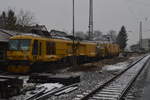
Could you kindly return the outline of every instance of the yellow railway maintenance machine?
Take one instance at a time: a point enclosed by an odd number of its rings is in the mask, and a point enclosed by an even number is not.
[[[59,39],[46,38],[35,35],[17,35],[19,36],[14,36],[10,38],[9,43],[9,47],[7,53],[7,57],[8,65],[7,70],[10,72],[16,72],[20,73],[21,72],[23,73],[28,72],[34,69],[38,69],[39,65],[40,67],[41,65],[43,70],[44,68],[43,64],[54,62],[66,59],[70,60],[69,59],[71,56],[72,58],[72,45],[73,45],[72,41],[67,40]],[[96,55],[96,44],[92,43],[83,43],[75,42],[76,46],[76,56],[80,56],[95,57]],[[50,65],[49,67],[51,67]]]
[[[24,73],[37,70],[43,70],[47,68],[45,66],[53,62],[56,62],[61,61],[69,63],[73,55],[73,48],[72,50],[73,43],[71,40],[55,39],[51,38],[47,38],[31,34],[33,35],[19,35],[11,37],[9,41],[9,47],[7,53],[7,59],[8,63],[7,67],[7,71],[11,72],[20,73]],[[77,56],[80,62],[81,61],[85,61],[88,59],[104,57],[109,56],[117,56],[119,53],[119,49],[118,45],[114,44],[100,44],[88,42],[79,42],[75,41],[75,56]],[[53,66],[49,66],[47,67],[51,67]]]

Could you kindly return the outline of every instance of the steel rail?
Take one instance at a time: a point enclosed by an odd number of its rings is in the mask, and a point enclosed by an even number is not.
[[[99,86],[97,86],[99,87],[95,89],[89,93],[88,93],[84,96],[79,99],[78,98],[78,97],[73,100],[88,100],[88,98],[89,98],[95,94],[97,92],[101,90],[105,87],[116,79],[123,74],[128,70],[138,63],[139,62],[144,58],[146,57],[146,55],[142,57],[141,57],[137,60],[131,64],[130,65],[129,64],[127,68],[112,78],[103,84]],[[121,98],[121,97],[120,96],[120,98]]]
[[[141,69],[141,70],[138,71],[134,78],[130,81],[128,85],[124,90],[118,99],[121,100],[122,100],[122,99],[126,94],[132,85],[136,80],[140,74],[144,69],[146,65],[150,59],[149,57],[147,60],[148,61],[146,61]]]

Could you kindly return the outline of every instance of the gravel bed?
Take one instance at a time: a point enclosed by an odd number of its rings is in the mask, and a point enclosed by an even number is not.
[[[81,71],[79,70],[79,71],[76,71],[72,73],[80,73],[81,76],[80,78],[81,78],[81,82],[78,84],[78,89],[74,91],[71,92],[66,94],[63,94],[59,96],[52,96],[48,100],[71,100],[76,97],[76,95],[80,95],[81,93],[86,92],[87,90],[92,90],[95,89],[96,87],[95,87],[97,84],[102,84],[112,78],[112,77],[119,73],[119,72],[123,70],[123,68],[118,70],[118,67],[114,68],[117,69],[117,70],[113,70],[112,69],[110,70],[111,65],[114,66],[114,64],[112,64],[112,61],[110,60],[107,61],[107,60],[105,62],[108,62],[110,64],[110,66],[108,65],[108,66],[105,66],[106,68],[105,68],[101,66],[101,63],[98,62],[97,64],[99,67],[96,67],[96,69],[95,70],[91,69],[84,71],[81,70]],[[125,59],[123,61],[125,61],[125,63],[123,62],[125,65],[130,64],[133,60],[136,60],[138,57],[130,57],[128,60]],[[20,95],[20,96],[13,97],[10,100],[24,100],[26,97],[25,95]],[[26,81],[28,79],[28,77],[20,77],[20,78],[25,80],[25,85],[29,85],[26,83]],[[63,70],[62,73],[70,73],[70,71],[68,71],[68,69]],[[121,63],[119,63],[119,61],[118,61],[117,65],[118,64],[117,66],[119,66],[119,64],[121,64]],[[107,67],[108,67],[109,70],[107,70]],[[126,66],[124,68],[126,68]],[[109,62],[109,61],[111,61]],[[107,63],[106,64],[107,65]],[[88,69],[88,67],[87,68]],[[117,61],[116,61],[117,62]],[[116,64],[115,65],[116,65]],[[90,68],[90,67],[89,67]],[[103,69],[104,68],[104,69]]]
[[[95,88],[93,86],[97,85],[97,83],[101,83],[101,84],[113,77],[114,75],[110,73],[107,73],[103,74],[105,73],[93,72],[85,72],[87,73],[82,73],[81,78],[81,82],[79,83],[78,90],[71,92],[71,93],[58,96],[53,96],[47,100],[72,100],[75,96],[84,92],[87,90],[91,90]]]
[[[99,70],[95,71],[82,72],[81,75],[81,82],[79,84],[78,89],[72,92],[67,94],[63,94],[59,96],[53,96],[46,100],[71,100],[77,96],[75,95],[80,95],[82,93],[88,91],[86,90],[91,90],[97,87],[94,87],[98,84],[96,83],[102,84],[113,77],[113,76],[117,74],[121,71],[124,69],[117,71],[103,71]],[[127,61],[129,65],[134,59],[135,61],[137,58],[134,58],[130,59]]]

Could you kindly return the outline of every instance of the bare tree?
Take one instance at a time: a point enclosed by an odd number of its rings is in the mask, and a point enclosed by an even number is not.
[[[78,30],[75,34],[76,37],[79,37],[83,39],[86,39],[86,37],[84,33],[85,32],[79,31]]]
[[[7,19],[6,12],[4,10],[0,16],[0,26],[3,28],[7,27],[6,26],[7,21],[6,23]]]
[[[101,37],[103,33],[101,31],[97,30],[95,31],[94,32],[93,37]]]
[[[116,42],[117,34],[116,36],[117,32],[114,30],[110,30],[108,33],[108,35],[110,35],[113,42]]]
[[[31,25],[35,24],[35,18],[33,14],[34,13],[32,13],[28,11],[20,10],[20,11],[17,17],[17,24],[24,26],[33,26]]]
[[[9,11],[3,11],[1,15],[0,16],[0,23],[2,28],[12,30],[16,29],[16,24],[17,18],[14,10],[12,9],[7,10]]]
[[[95,32],[94,30],[93,39],[94,40],[101,40],[102,38],[103,33],[101,31],[97,30]]]

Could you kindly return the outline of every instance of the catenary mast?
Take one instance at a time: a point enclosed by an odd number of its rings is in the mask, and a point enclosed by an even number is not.
[[[89,39],[91,40],[93,36],[93,0],[90,0],[89,3]]]

